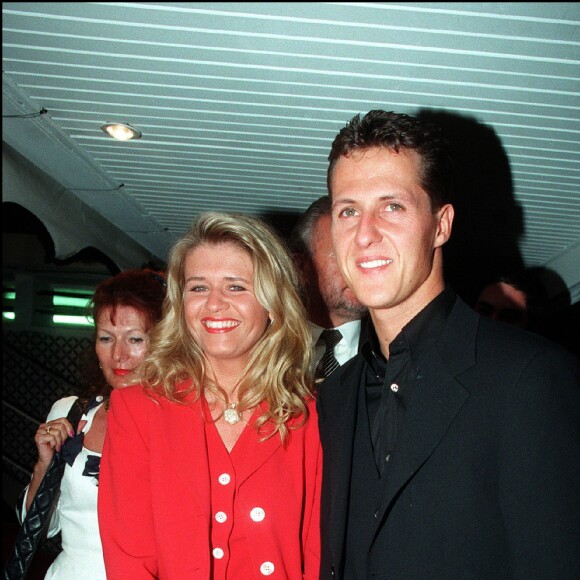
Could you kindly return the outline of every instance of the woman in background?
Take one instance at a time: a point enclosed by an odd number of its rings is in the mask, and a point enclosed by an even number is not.
[[[45,578],[59,580],[106,580],[97,516],[97,496],[100,459],[107,426],[109,396],[112,390],[124,388],[136,381],[138,368],[147,353],[149,345],[148,333],[161,316],[165,289],[165,279],[158,273],[148,270],[128,270],[99,283],[92,300],[92,314],[96,327],[95,350],[101,372],[83,400],[84,412],[76,432],[66,416],[78,397],[70,396],[56,401],[48,414],[47,421],[39,426],[35,435],[38,457],[29,486],[24,490],[19,516],[22,522],[33,500],[55,452],[62,451],[67,463],[61,483],[60,495],[48,529],[49,538],[62,533],[62,551],[49,568]]]
[[[134,580],[146,578],[248,580],[271,576],[282,579],[317,579],[319,570],[319,502],[321,455],[315,408],[310,389],[310,336],[305,313],[297,291],[297,276],[291,257],[273,231],[259,219],[248,216],[208,213],[172,248],[168,270],[168,296],[163,320],[152,335],[151,353],[141,368],[146,387],[136,386],[113,393],[107,438],[103,455],[99,515],[108,580]]]

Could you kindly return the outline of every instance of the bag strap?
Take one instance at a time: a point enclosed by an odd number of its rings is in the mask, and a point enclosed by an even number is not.
[[[81,402],[81,398],[77,398],[74,402],[69,411],[66,418],[70,421],[73,426],[73,430],[76,432],[80,421],[86,407],[86,403]]]
[[[60,453],[55,453],[33,500],[16,538],[14,547],[5,567],[5,580],[23,580],[26,576],[30,564],[47,526],[54,501],[57,494],[64,471],[65,463]],[[84,411],[84,406],[77,397],[66,416],[74,427],[75,432]]]

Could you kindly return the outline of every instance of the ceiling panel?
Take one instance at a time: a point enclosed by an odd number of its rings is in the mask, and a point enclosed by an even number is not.
[[[335,134],[355,114],[376,108],[429,116],[445,125],[474,181],[466,186],[463,212],[490,234],[476,241],[474,260],[483,263],[486,246],[491,248],[506,222],[498,213],[498,176],[502,176],[501,192],[523,223],[512,231],[523,263],[530,267],[555,267],[575,298],[580,294],[580,130],[579,3],[363,3],[250,3],[3,2],[3,140],[126,233],[159,260],[165,260],[170,246],[199,212],[207,210],[238,211],[260,215],[297,214],[324,193],[328,151]],[[140,141],[117,143],[106,137],[99,127],[110,120],[130,123],[144,133]],[[483,158],[482,144],[503,156],[506,167],[496,168]],[[37,111],[47,109],[47,115],[28,120],[5,117]],[[481,142],[469,142],[479,128]],[[53,140],[59,147],[43,146]]]

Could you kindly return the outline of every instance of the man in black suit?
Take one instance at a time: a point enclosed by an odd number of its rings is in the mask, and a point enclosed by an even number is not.
[[[374,330],[359,354],[337,370],[321,385],[318,397],[319,422],[324,455],[322,502],[322,544],[321,579],[451,580],[580,579],[580,426],[580,371],[577,357],[539,336],[480,316],[462,301],[444,281],[442,247],[451,235],[454,211],[447,197],[449,168],[447,148],[437,129],[411,116],[373,110],[363,117],[356,115],[335,139],[329,156],[328,183],[332,204],[332,240],[341,273],[360,301],[369,308]]]

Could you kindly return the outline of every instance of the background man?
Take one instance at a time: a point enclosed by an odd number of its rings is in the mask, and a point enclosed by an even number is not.
[[[499,275],[487,280],[482,287],[475,304],[475,310],[481,315],[539,333],[543,331],[542,324],[547,298],[545,290],[541,283],[527,271],[517,272],[518,273]]]
[[[331,233],[331,205],[329,196],[323,196],[312,203],[297,221],[290,238],[290,243],[303,279],[305,299],[315,349],[314,364],[316,368],[323,357],[327,346],[323,334],[324,330],[337,330],[341,336],[335,335],[336,344],[329,346],[330,353],[337,363],[326,365],[330,372],[351,358],[358,352],[361,329],[361,319],[367,314],[367,309],[361,304],[345,282],[339,270],[332,246]],[[319,378],[323,378],[323,364],[319,368]]]

